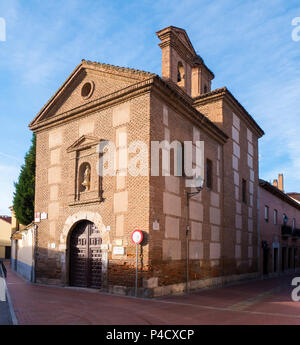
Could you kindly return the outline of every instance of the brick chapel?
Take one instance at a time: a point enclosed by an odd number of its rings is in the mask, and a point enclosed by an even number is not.
[[[132,230],[139,229],[145,234],[138,253],[138,295],[151,297],[179,292],[255,277],[259,274],[259,242],[257,226],[258,160],[258,139],[265,133],[227,88],[212,89],[213,73],[196,52],[185,30],[171,26],[157,32],[162,53],[162,75],[95,62],[83,60],[30,124],[30,128],[37,137],[35,207],[37,226],[35,241],[35,280],[42,283],[88,287],[116,293],[133,294],[135,285],[136,247],[131,238]],[[204,141],[204,183],[201,192],[188,199],[185,176],[150,176],[151,158],[150,151],[151,141]],[[143,142],[148,149],[148,174],[133,176],[126,172],[126,161],[134,154],[126,149],[132,141]],[[115,143],[117,160],[115,175],[100,176],[97,167],[101,154],[97,146],[104,140]]]

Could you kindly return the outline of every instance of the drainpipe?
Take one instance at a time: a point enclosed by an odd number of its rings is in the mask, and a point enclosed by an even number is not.
[[[187,217],[186,234],[186,292],[188,295],[189,291],[189,234],[190,230],[189,219],[189,193],[187,193]]]
[[[33,273],[32,282],[35,283],[36,283],[36,269],[37,251],[37,235],[38,225],[36,224],[34,224],[33,242]]]
[[[263,273],[261,269],[261,242],[260,223],[260,188],[258,183],[257,190],[257,227],[258,245],[257,251],[258,263],[258,271],[261,277],[262,280],[263,278]]]
[[[187,192],[187,217],[186,236],[186,292],[188,295],[189,291],[189,240],[190,226],[189,221],[190,223],[189,216],[189,202],[190,198],[200,193],[203,188],[204,182],[204,180],[200,178],[200,184],[196,186],[197,191],[195,192]]]

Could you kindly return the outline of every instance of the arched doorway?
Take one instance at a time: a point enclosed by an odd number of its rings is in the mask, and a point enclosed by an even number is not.
[[[69,243],[70,247],[70,285],[73,286],[96,288],[101,288],[102,263],[101,242],[101,237],[100,232],[93,222],[85,220],[76,224],[71,234]]]

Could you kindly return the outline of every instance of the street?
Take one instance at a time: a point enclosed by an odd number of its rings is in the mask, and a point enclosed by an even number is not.
[[[248,282],[237,285],[204,290],[180,296],[170,296],[153,299],[144,299],[106,294],[93,290],[36,285],[26,282],[8,268],[7,283],[16,316],[20,325],[141,325],[206,325],[210,324],[217,325],[270,325],[274,324],[289,325],[300,325],[300,302],[294,302],[291,298],[291,293],[294,287],[290,284],[295,275],[283,276],[276,278]]]

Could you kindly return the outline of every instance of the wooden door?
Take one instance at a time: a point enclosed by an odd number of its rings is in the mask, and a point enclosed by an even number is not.
[[[101,253],[101,239],[99,231],[94,224],[88,221],[79,222],[71,234],[70,245],[70,285],[74,286],[96,288],[101,288],[101,272],[102,268]]]

